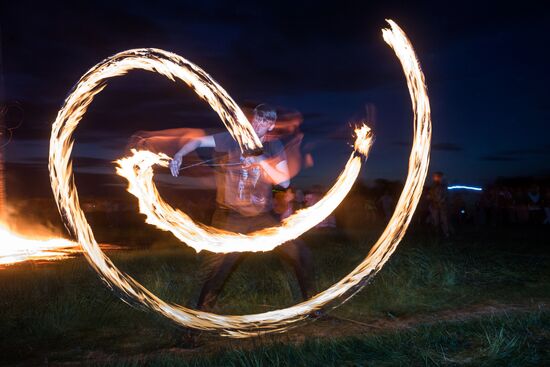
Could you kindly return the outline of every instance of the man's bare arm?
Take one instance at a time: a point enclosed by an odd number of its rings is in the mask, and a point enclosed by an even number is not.
[[[195,138],[184,144],[182,148],[175,154],[173,158],[170,162],[169,166],[171,173],[174,177],[178,177],[180,168],[182,163],[182,159],[184,156],[201,147],[209,147],[213,148],[216,146],[214,136],[210,135],[199,137],[200,138]]]
[[[283,188],[287,188],[290,183],[290,176],[287,161],[285,160],[279,162],[275,165],[270,164],[267,160],[263,160],[259,162],[259,164],[267,175],[268,175],[272,182],[274,184],[282,186]]]

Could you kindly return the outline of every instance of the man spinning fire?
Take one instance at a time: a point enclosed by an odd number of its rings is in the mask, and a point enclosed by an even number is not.
[[[175,155],[169,166],[172,175],[178,177],[183,157],[198,148],[209,147],[214,149],[216,153],[224,155],[216,173],[217,195],[217,206],[212,219],[212,225],[218,228],[241,233],[248,233],[263,228],[277,225],[278,221],[273,212],[272,190],[275,184],[286,189],[290,183],[290,175],[285,150],[280,140],[272,138],[267,139],[267,134],[274,129],[277,116],[275,109],[265,104],[259,104],[254,110],[251,119],[252,126],[262,143],[264,151],[258,155],[248,155],[242,153],[237,143],[228,132],[193,138],[182,146]],[[196,309],[211,310],[228,277],[242,260],[246,253],[234,252],[225,254],[210,254],[204,258],[202,266],[202,288],[196,305]],[[274,250],[281,258],[292,266],[296,274],[303,299],[307,299],[310,288],[309,274],[310,270],[310,257],[308,248],[300,241],[293,240],[286,243]]]

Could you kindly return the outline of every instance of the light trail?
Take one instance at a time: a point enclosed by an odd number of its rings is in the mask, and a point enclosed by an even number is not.
[[[479,187],[470,186],[460,185],[453,185],[455,186],[450,186],[446,189],[451,190],[462,190],[479,191],[483,191],[483,189]]]
[[[215,331],[231,337],[244,337],[273,332],[282,332],[307,319],[317,310],[334,307],[344,302],[361,289],[382,267],[394,251],[404,235],[421,196],[428,168],[431,136],[431,113],[424,77],[411,44],[402,30],[389,19],[390,29],[383,29],[383,38],[394,50],[403,68],[411,99],[414,115],[414,132],[407,179],[393,215],[386,228],[365,259],[349,274],[332,286],[308,300],[290,307],[258,314],[244,315],[220,315],[190,309],[161,300],[128,275],[120,271],[102,252],[79,205],[77,190],[73,180],[71,154],[73,146],[72,134],[93,99],[106,85],[106,80],[112,77],[123,75],[131,69],[141,69],[159,73],[172,80],[180,79],[193,88],[198,95],[207,101],[218,114],[243,151],[257,150],[261,144],[243,113],[226,92],[201,69],[178,55],[155,49],[141,49],[122,52],[100,63],[83,76],[67,98],[52,127],[49,164],[52,189],[59,209],[68,226],[80,243],[88,260],[105,282],[126,300],[161,314],[182,326]],[[136,170],[130,177],[149,176],[140,185],[149,182],[153,174],[150,168],[153,164],[165,164],[169,158],[161,155],[157,156],[143,151],[134,153],[134,158],[128,164]],[[345,193],[346,185],[338,183],[354,180],[360,170],[361,160],[354,151],[341,175],[327,196]],[[355,149],[362,153],[367,153],[370,144],[356,140]],[[357,130],[358,138],[367,136],[367,127]],[[201,225],[200,228],[217,234],[223,232]],[[323,208],[327,208],[338,200],[330,199]],[[199,248],[207,248],[207,244],[199,243]],[[129,189],[133,190],[131,180]],[[319,221],[324,218],[319,214]]]

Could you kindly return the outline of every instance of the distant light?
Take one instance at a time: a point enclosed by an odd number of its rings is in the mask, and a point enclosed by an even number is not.
[[[465,214],[465,210],[463,208],[461,211],[461,214]]]
[[[448,190],[459,190],[459,189],[477,191],[482,191],[482,188],[478,187],[468,186],[460,185],[456,185],[454,186],[450,186],[449,185]]]

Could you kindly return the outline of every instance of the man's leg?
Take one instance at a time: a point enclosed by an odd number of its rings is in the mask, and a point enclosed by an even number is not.
[[[312,290],[311,281],[311,275],[313,269],[310,250],[304,242],[300,239],[295,239],[280,246],[274,251],[286,262],[292,266],[299,284],[300,289],[303,299],[307,300],[311,294]]]
[[[243,258],[242,253],[234,252],[235,253],[221,254],[213,254],[208,256],[202,263],[201,267],[207,269],[206,276],[203,280],[203,285],[197,302],[196,309],[211,310],[214,306],[218,296],[226,282],[229,276]]]
[[[430,206],[429,210],[432,227],[436,229],[436,231],[439,230],[439,212],[438,208],[434,206]]]
[[[309,249],[305,243],[300,239],[295,239],[277,247],[274,251],[279,257],[287,263],[292,266],[297,278],[302,296],[304,299],[308,299],[311,291],[310,276],[312,268],[311,254]],[[270,213],[263,213],[254,217],[248,218],[249,227],[249,231],[252,231],[278,225],[279,223],[275,217]]]
[[[201,263],[199,280],[202,286],[197,303],[196,308],[209,310],[213,308],[218,296],[226,282],[226,280],[242,259],[244,254],[239,252],[225,254],[219,253],[209,253],[203,256]],[[212,225],[217,228],[240,232],[244,232],[246,223],[241,217],[225,209],[217,208],[212,219]]]
[[[194,308],[198,310],[212,311],[218,296],[231,272],[240,260],[241,253],[218,254],[214,253],[210,253],[202,255],[201,265],[199,269],[199,278],[202,282],[202,286],[198,300]],[[201,332],[195,329],[186,329],[178,335],[180,339],[177,346],[187,348],[196,348],[201,344],[198,338]]]

